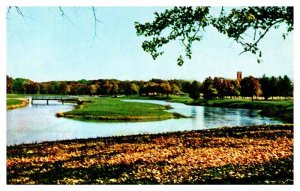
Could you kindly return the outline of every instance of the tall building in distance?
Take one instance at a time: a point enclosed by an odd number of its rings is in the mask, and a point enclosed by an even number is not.
[[[239,83],[242,79],[242,73],[243,72],[239,71],[237,73],[237,80]]]

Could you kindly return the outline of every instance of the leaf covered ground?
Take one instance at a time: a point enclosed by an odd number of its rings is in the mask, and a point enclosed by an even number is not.
[[[14,184],[293,184],[293,125],[261,125],[259,126],[235,127],[226,127],[218,129],[197,131],[191,131],[151,135],[124,136],[120,137],[88,139],[72,140],[10,146],[7,147],[7,184]]]

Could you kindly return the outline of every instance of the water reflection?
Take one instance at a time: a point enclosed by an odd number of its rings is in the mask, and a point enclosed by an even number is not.
[[[197,111],[196,107],[191,107],[191,115],[193,118],[197,117]]]
[[[216,128],[222,126],[236,126],[241,125],[264,124],[264,123],[271,124],[281,123],[281,122],[265,117],[258,116],[257,111],[242,109],[216,108],[210,107],[194,106],[190,106],[178,103],[171,103],[162,101],[138,100],[130,100],[128,101],[148,102],[167,105],[168,104],[174,108],[168,111],[173,112],[177,112],[187,116],[191,116],[194,118],[171,119],[162,121],[150,122],[113,122],[109,123],[105,122],[86,122],[63,118],[59,118],[55,117],[55,113],[71,110],[74,106],[73,104],[52,103],[48,105],[31,105],[27,107],[14,110],[7,111],[7,145],[15,144],[57,140],[80,138],[101,137],[153,133],[157,133],[188,130],[195,130],[211,128]]]

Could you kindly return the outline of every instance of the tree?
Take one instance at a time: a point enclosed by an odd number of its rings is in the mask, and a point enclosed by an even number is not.
[[[183,83],[182,86],[182,91],[186,93],[188,93],[190,89],[191,83],[187,81]]]
[[[173,95],[180,93],[180,89],[177,84],[173,83],[171,85],[171,90],[172,94],[175,94]]]
[[[139,86],[137,84],[133,83],[131,83],[130,90],[130,94],[138,94],[139,92]]]
[[[111,81],[106,80],[103,86],[102,85],[103,93],[106,95],[110,94],[111,90],[112,90],[113,86],[110,82]]]
[[[279,83],[279,87],[277,88],[279,88],[281,93],[280,96],[286,97],[285,98],[289,96],[293,96],[293,84],[291,80],[289,79],[287,75],[286,75],[282,78],[281,78],[279,82],[277,83]]]
[[[169,82],[163,82],[159,84],[158,89],[159,93],[161,93],[167,96],[168,97],[171,92],[171,90],[172,90],[170,85]]]
[[[120,81],[119,86],[119,93],[127,95],[138,94],[139,92],[139,87],[136,83],[128,81],[128,80],[124,81]]]
[[[210,77],[207,78],[203,81],[202,88],[201,88],[203,93],[204,99],[211,99],[215,98],[218,94],[218,92],[216,88],[214,86],[214,80]]]
[[[97,86],[95,85],[91,85],[89,86],[88,86],[90,94],[93,95],[97,92]]]
[[[40,92],[40,88],[38,84],[34,82],[30,82],[25,85],[26,93],[29,94],[39,94]]]
[[[272,97],[273,100],[273,97],[278,95],[278,78],[277,78],[273,76],[272,76],[270,80],[270,93]]]
[[[31,81],[32,80],[21,78],[15,78],[17,79],[13,79],[13,85],[12,89],[14,93],[22,93],[20,94],[26,93],[26,90],[25,85]]]
[[[272,91],[271,80],[270,78],[265,76],[264,74],[262,77],[262,78],[259,79],[261,86],[262,93],[264,97],[265,100],[269,100],[268,99],[272,94],[271,95]]]
[[[39,84],[40,88],[40,93],[43,94],[48,94],[49,88],[49,83],[41,83]]]
[[[260,86],[259,80],[251,76],[245,78],[243,78],[240,83],[241,85],[241,92],[242,96],[251,97],[252,101],[254,101],[253,97],[256,96],[260,96],[262,93],[261,88],[261,84]]]
[[[192,53],[192,44],[197,41],[201,41],[206,28],[210,26],[216,28],[218,32],[227,36],[243,47],[241,53],[248,52],[257,55],[257,62],[261,63],[262,52],[259,50],[258,45],[262,38],[267,34],[269,30],[273,28],[277,29],[282,24],[286,24],[286,30],[283,34],[284,39],[288,33],[292,31],[294,22],[293,17],[294,10],[293,7],[249,7],[235,8],[231,9],[222,7],[218,16],[216,16],[210,13],[210,7],[173,7],[175,8],[167,9],[161,13],[154,12],[155,18],[153,22],[148,22],[143,24],[135,22],[136,31],[138,36],[144,36],[148,39],[142,43],[143,50],[149,53],[155,59],[164,53],[161,48],[172,41],[179,41],[185,50],[185,55],[181,54],[177,59],[177,63],[180,67],[184,62],[184,58],[191,59]],[[250,39],[248,34],[252,34]]]
[[[73,83],[69,86],[71,86],[70,89],[70,94],[73,95],[78,95],[79,93],[79,91],[82,85],[78,83]]]
[[[65,95],[70,93],[71,89],[69,85],[64,81],[62,81],[61,83],[60,81],[58,88],[59,94]]]
[[[142,87],[140,91],[140,94],[153,95],[157,94],[158,88],[159,85],[157,83],[150,81],[148,82],[146,82]]]
[[[194,99],[195,100],[199,99],[200,97],[200,86],[199,82],[195,81],[193,81],[191,85],[188,93],[190,98]]]
[[[56,81],[52,81],[50,85],[50,88],[49,93],[54,94],[59,94],[60,93],[59,90],[59,83]]]
[[[234,96],[238,96],[240,95],[240,91],[239,89],[240,87],[238,81],[234,80],[230,80],[229,84],[225,84],[227,85],[225,87],[227,96],[231,96],[230,97]]]
[[[213,81],[213,87],[211,88],[215,88],[217,90],[217,94],[220,99],[224,99],[225,96],[227,92],[225,91],[227,90],[226,87],[226,82],[227,80],[223,78],[219,78],[215,77]]]
[[[111,95],[115,95],[118,94],[119,88],[118,83],[115,81],[113,81],[112,84],[112,88],[110,92]]]

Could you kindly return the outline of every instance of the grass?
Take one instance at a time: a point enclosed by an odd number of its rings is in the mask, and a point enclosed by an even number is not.
[[[6,97],[9,98],[25,98],[25,95],[23,94],[7,94]]]
[[[117,137],[70,140],[32,144],[25,144],[7,147],[7,184],[293,184],[294,173],[293,166],[293,125],[260,125],[258,126],[236,127],[227,127],[210,130],[190,131],[150,135],[123,136]]]
[[[27,101],[29,100],[25,99],[25,96],[24,95],[14,94],[7,94],[6,103],[7,108],[8,110],[15,109],[27,106],[29,102]]]
[[[169,106],[165,106],[156,104],[144,103],[138,103],[121,101],[121,99],[117,98],[91,98],[90,101],[92,102],[80,105],[73,110],[68,112],[63,113],[59,113],[58,116],[66,117],[70,118],[92,120],[127,121],[143,121],[160,120],[174,118],[183,117],[179,115],[181,114],[171,113],[164,110],[169,109]]]
[[[147,99],[164,100],[172,102],[176,102],[183,103],[189,105],[195,105],[213,107],[220,107],[235,108],[254,109],[261,110],[260,113],[261,115],[275,118],[289,123],[293,123],[293,100],[270,100],[266,101],[258,100],[252,101],[248,99],[222,99],[224,100],[219,99],[207,100],[201,99],[197,100],[193,100],[187,96],[171,96],[167,97],[159,96],[152,96],[148,97],[132,97],[137,99]]]
[[[17,105],[22,103],[22,100],[16,99],[7,99],[6,102],[7,107],[8,106]]]

